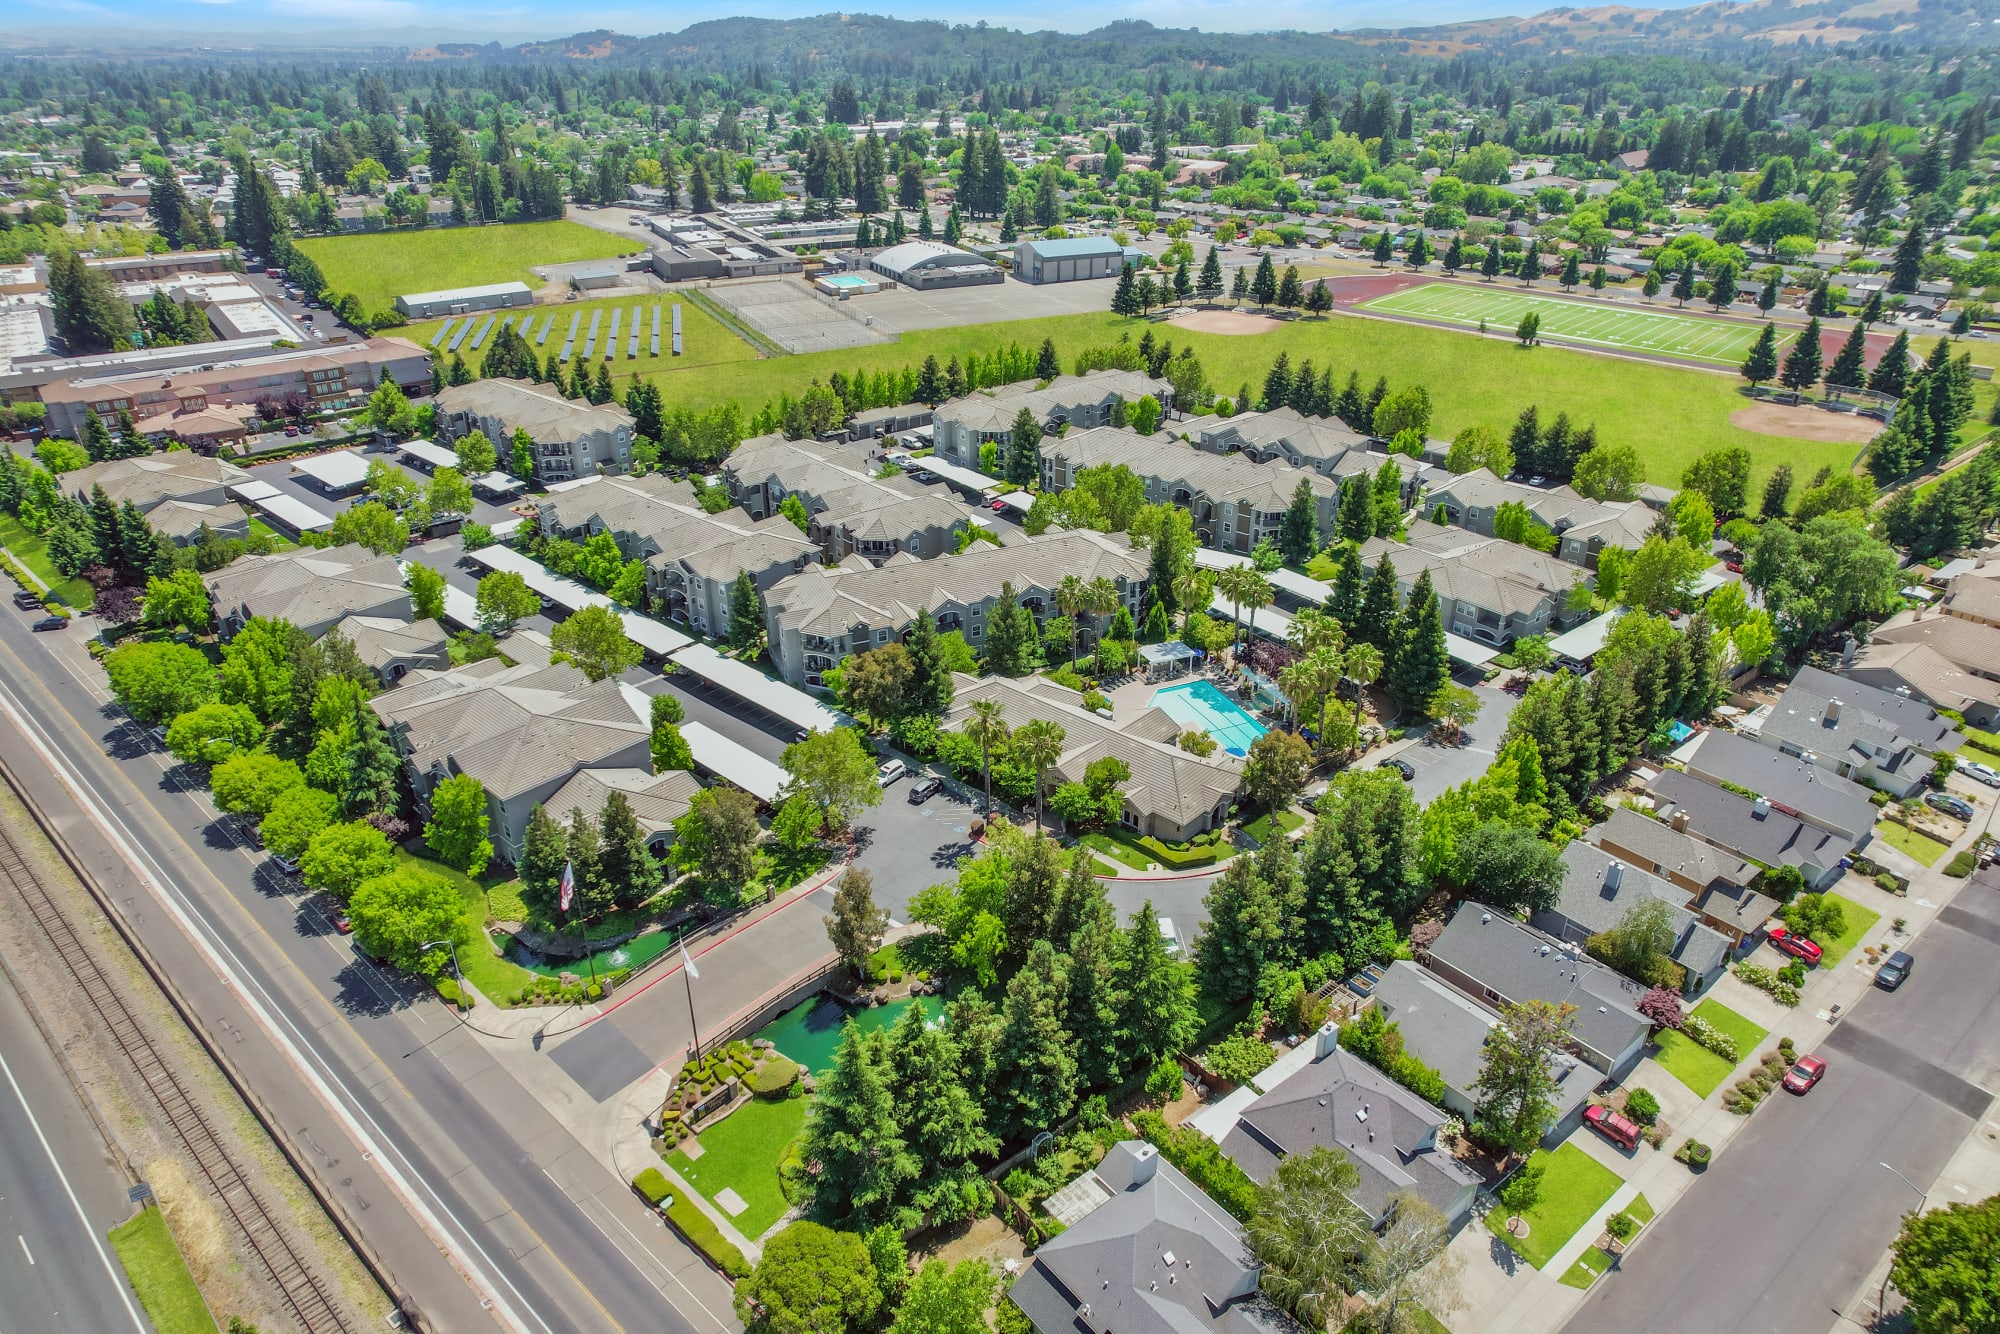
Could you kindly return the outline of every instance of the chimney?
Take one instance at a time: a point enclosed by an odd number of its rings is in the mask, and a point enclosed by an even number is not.
[[[1675,812],[1670,819],[1670,827],[1677,832],[1686,832],[1689,824],[1689,818],[1687,812],[1683,809]]]
[[[1753,818],[1762,819],[1769,815],[1771,808],[1771,804],[1766,798],[1758,797],[1753,800]]]
[[[1829,699],[1826,705],[1824,717],[1828,724],[1838,723],[1841,715],[1841,701],[1837,699]]]
[[[1608,863],[1603,874],[1603,885],[1606,890],[1615,890],[1620,886],[1622,879],[1623,863],[1613,858]]]
[[[1136,1186],[1152,1180],[1157,1171],[1159,1156],[1157,1148],[1148,1143],[1141,1143],[1129,1149],[1132,1160],[1132,1184]]]
[[[1314,1060],[1322,1059],[1338,1048],[1339,1023],[1329,1019],[1315,1033]]]
[[[1841,664],[1843,668],[1851,667],[1858,649],[1858,640],[1850,633],[1845,639],[1841,659]]]

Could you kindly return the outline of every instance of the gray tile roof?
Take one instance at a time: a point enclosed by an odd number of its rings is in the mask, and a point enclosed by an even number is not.
[[[338,622],[329,633],[339,632],[351,642],[361,660],[379,672],[396,659],[431,657],[433,667],[441,668],[447,665],[448,635],[435,619],[404,621],[393,618],[351,615]]]
[[[1875,766],[1894,774],[1914,765],[1928,767],[1930,754],[1958,747],[1964,737],[1929,704],[1810,667],[1802,668],[1756,728],[1767,741],[1789,745],[1827,760]]]
[[[692,797],[702,789],[698,780],[688,771],[672,770],[656,775],[637,768],[582,768],[543,803],[558,820],[565,820],[572,809],[581,809],[591,815],[599,814],[612,790],[624,792],[640,827],[649,838],[668,831],[690,808]]]
[[[2000,705],[2000,682],[1968,671],[1960,663],[1922,642],[1884,642],[1878,639],[1865,646],[1844,671],[1851,679],[1887,687],[1892,683],[1937,706],[1963,711],[1972,704]],[[1944,618],[1973,630],[1984,631],[1993,640],[1995,656],[1984,661],[2000,669],[2000,631],[1955,618]]]
[[[1216,454],[1157,437],[1142,436],[1130,430],[1110,426],[1078,431],[1042,444],[1044,460],[1064,460],[1072,469],[1119,464],[1170,492],[1183,488],[1217,503],[1246,504],[1256,511],[1275,514],[1287,508],[1300,481],[1305,481],[1316,496],[1338,499],[1340,482],[1315,470],[1276,463],[1261,464],[1243,454]]]
[[[1421,572],[1428,570],[1438,596],[1502,615],[1531,615],[1553,600],[1559,609],[1575,582],[1592,580],[1588,570],[1504,539],[1483,537],[1425,522],[1420,533],[1413,524],[1410,543],[1375,537],[1361,545],[1363,568],[1371,573],[1385,555],[1392,561],[1400,588],[1407,592]]]
[[[1829,870],[1851,851],[1855,842],[1768,807],[1760,813],[1755,802],[1688,773],[1664,769],[1648,784],[1658,812],[1666,819],[1685,812],[1690,833],[1764,866],[1790,865]]]
[[[1646,988],[1587,957],[1578,946],[1567,945],[1500,911],[1474,902],[1463,903],[1428,952],[1433,960],[1496,992],[1502,1002],[1517,1003],[1539,1000],[1576,1006],[1571,1036],[1608,1062],[1614,1061],[1650,1030],[1650,1023],[1635,1009]]]
[[[776,493],[797,494],[820,523],[846,529],[855,540],[894,540],[935,528],[948,529],[966,524],[968,510],[947,495],[902,476],[875,478],[868,466],[866,448],[843,444],[788,440],[779,434],[745,440],[728,458],[724,469],[738,487],[765,485]]]
[[[1687,762],[1688,771],[1696,776],[1731,782],[1827,828],[1859,837],[1873,827],[1876,814],[1865,787],[1836,774],[1831,768],[1814,764],[1728,732],[1710,729]]]
[[[1693,897],[1690,892],[1645,870],[1627,863],[1589,842],[1573,841],[1562,850],[1567,872],[1553,908],[1530,919],[1540,928],[1582,944],[1586,937],[1617,928],[1635,908],[1651,897],[1668,905],[1676,943],[1671,957],[1699,976],[1717,967],[1729,946],[1711,929],[1699,922],[1688,906]]]
[[[1980,575],[1963,575],[1951,580],[1947,593],[1940,606],[1947,614],[1991,622],[2000,620],[2000,581]]]
[[[1933,612],[1925,615],[1902,613],[1879,626],[1870,634],[1869,649],[1891,644],[1924,644],[1959,666],[2000,673],[2000,628],[1960,617]]]
[[[247,533],[248,523],[244,510],[237,504],[207,505],[186,501],[170,499],[160,502],[147,512],[147,522],[156,533],[170,539],[190,539],[197,536],[204,525],[219,535]]]
[[[1366,454],[1370,437],[1354,431],[1336,419],[1307,417],[1289,406],[1262,412],[1245,413],[1229,418],[1204,418],[1200,432],[1202,443],[1228,449],[1237,449],[1263,457],[1279,454],[1324,470],[1340,462],[1350,453]],[[1383,456],[1375,456],[1377,467]]]
[[[756,575],[775,566],[796,565],[816,558],[819,548],[787,519],[775,516],[759,521],[734,508],[710,515],[694,499],[690,484],[651,474],[640,477],[599,477],[542,499],[544,529],[554,526],[564,530],[610,531],[630,558],[681,564],[702,577],[729,580],[745,569]]]
[[[1185,825],[1239,791],[1243,762],[1218,749],[1211,757],[1198,757],[1177,747],[1180,725],[1162,710],[1151,709],[1112,721],[1081,707],[1081,696],[1039,676],[1017,679],[955,675],[956,695],[942,723],[947,728],[960,728],[970,716],[972,700],[995,699],[1004,705],[1006,722],[1014,729],[1035,718],[1054,722],[1064,729],[1063,753],[1051,771],[1063,781],[1083,781],[1088,764],[1107,755],[1125,761],[1132,775],[1122,791],[1135,810]]]
[[[1154,379],[1139,372],[1105,369],[1078,376],[1060,376],[1044,388],[1032,383],[975,392],[937,407],[933,418],[935,422],[956,424],[969,431],[992,433],[1009,431],[1020,409],[1026,407],[1042,422],[1060,411],[1066,414],[1083,405],[1095,406],[1115,396],[1131,404],[1149,394],[1165,405],[1171,398],[1171,383],[1163,379]]]
[[[1114,1147],[1096,1170],[1110,1198],[1040,1248],[1009,1294],[1044,1334],[1274,1334],[1294,1327],[1257,1294],[1257,1266],[1248,1254],[1242,1227],[1147,1144],[1129,1140]]]
[[[69,493],[88,500],[94,487],[101,487],[116,505],[130,501],[144,511],[163,500],[180,499],[253,480],[249,472],[223,459],[201,455],[188,450],[171,450],[124,459],[102,461],[65,475],[63,483]]]
[[[1755,879],[1759,868],[1730,853],[1630,807],[1614,807],[1606,823],[1592,828],[1586,835],[1594,844],[1612,844],[1651,863],[1641,869],[1661,868],[1654,873],[1670,878],[1677,874],[1703,886],[1718,880],[1745,886]]]
[[[537,444],[574,443],[598,431],[614,433],[621,427],[629,431],[635,423],[631,413],[616,403],[597,405],[584,400],[570,400],[544,386],[511,379],[478,379],[464,385],[448,386],[433,397],[438,414],[462,414],[504,421],[510,430],[526,429]]]
[[[243,556],[205,579],[218,612],[241,610],[247,615],[282,618],[305,630],[323,626],[354,612],[379,612],[394,602],[406,618],[412,609],[400,567],[394,556],[377,555],[357,544],[327,549],[304,548],[262,556]]]
[[[1372,1219],[1383,1215],[1393,1194],[1415,1192],[1450,1218],[1462,1193],[1480,1179],[1436,1146],[1436,1131],[1449,1116],[1397,1084],[1363,1059],[1337,1048],[1290,1075],[1245,1107],[1222,1143],[1223,1150],[1255,1180],[1267,1181],[1282,1158],[1324,1146],[1341,1150],[1357,1166],[1361,1181],[1349,1196]]]
[[[1386,1018],[1397,1025],[1409,1052],[1439,1072],[1448,1087],[1470,1098],[1481,1068],[1488,1034],[1498,1021],[1489,1010],[1411,962],[1402,960],[1394,961],[1374,989],[1374,998]]]
[[[438,769],[477,777],[491,795],[503,801],[645,745],[650,735],[650,707],[643,693],[614,679],[591,683],[574,666],[493,666],[499,660],[486,660],[463,670],[412,672],[401,687],[372,698],[369,703],[398,740],[412,767],[420,774]]]
[[[1535,487],[1504,480],[1483,467],[1445,479],[1432,487],[1430,500],[1471,508],[1494,509],[1508,502],[1522,503],[1536,518],[1560,534],[1573,530],[1616,531],[1642,540],[1656,518],[1643,501],[1608,502],[1589,499],[1567,485],[1550,488]]]

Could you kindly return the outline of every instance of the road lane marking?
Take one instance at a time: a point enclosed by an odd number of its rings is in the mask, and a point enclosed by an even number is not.
[[[17,1238],[26,1257],[32,1268],[36,1263],[24,1235],[17,1234]]]
[[[100,1262],[108,1274],[135,1329],[144,1334],[149,1328],[135,1306],[120,1269],[113,1264],[82,1205],[4,1055],[0,1055],[0,1068],[59,1181]],[[19,1236],[20,1243],[32,1266],[34,1262],[24,1237]]]

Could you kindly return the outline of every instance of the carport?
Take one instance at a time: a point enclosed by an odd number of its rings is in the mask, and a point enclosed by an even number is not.
[[[808,693],[769,676],[744,663],[723,656],[707,644],[694,643],[672,655],[671,663],[805,732],[829,731],[849,720]]]
[[[344,450],[297,460],[292,465],[294,471],[305,474],[329,495],[339,496],[348,494],[360,489],[366,479],[369,464],[367,460],[351,450]]]
[[[1447,651],[1452,660],[1464,666],[1475,669],[1485,669],[1500,653],[1500,649],[1482,644],[1447,631],[1445,635]]]
[[[702,723],[690,721],[680,725],[680,731],[690,750],[697,768],[728,781],[768,805],[776,804],[787,782],[787,776],[780,767]]]
[[[621,607],[602,594],[573,579],[558,575],[518,552],[503,546],[492,546],[468,553],[471,559],[489,569],[507,570],[520,575],[529,587],[548,600],[572,612],[587,606],[600,606],[619,616],[627,636],[654,657],[665,658],[695,642],[692,638],[648,617]]]

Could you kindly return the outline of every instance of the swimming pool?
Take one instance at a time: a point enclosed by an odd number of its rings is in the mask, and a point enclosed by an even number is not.
[[[856,274],[834,274],[825,276],[823,281],[834,286],[848,289],[867,287],[871,285],[871,280],[864,276]]]
[[[1251,744],[1269,730],[1208,680],[1203,680],[1165,688],[1155,693],[1150,702],[1187,727],[1205,731],[1232,754],[1245,755]]]

